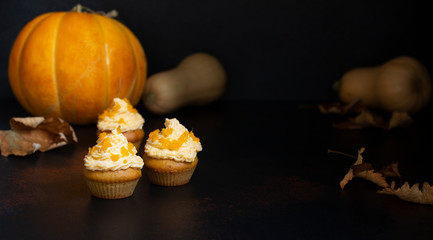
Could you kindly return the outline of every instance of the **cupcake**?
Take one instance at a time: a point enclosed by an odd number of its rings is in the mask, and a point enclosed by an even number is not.
[[[143,166],[143,159],[136,155],[137,151],[134,145],[128,141],[119,128],[109,133],[103,132],[99,134],[97,144],[89,149],[88,153],[84,158],[84,176],[91,193],[96,197],[107,199],[116,199],[125,198],[131,196],[141,176],[141,170]]]
[[[158,129],[150,133],[145,145],[145,152],[143,157],[144,163],[144,170],[150,181],[154,184],[162,186],[176,186],[183,185],[189,182],[198,163],[197,152],[201,151],[202,147],[199,138],[195,137],[192,131],[190,133],[177,119],[173,118],[174,119],[166,119],[164,125],[166,126],[161,131]]]
[[[110,132],[115,129],[120,128],[121,132],[124,134],[128,141],[133,143],[138,151],[144,136],[144,131],[143,129],[144,119],[126,98],[122,99],[118,98],[114,98],[112,103],[110,107],[106,109],[103,113],[98,116],[97,129],[98,127],[97,136],[102,132]]]

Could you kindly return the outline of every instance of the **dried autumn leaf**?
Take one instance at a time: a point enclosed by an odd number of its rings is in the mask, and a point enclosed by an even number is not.
[[[356,161],[351,167],[348,173],[344,177],[340,184],[342,190],[346,184],[355,177],[359,177],[373,182],[384,188],[377,192],[381,194],[393,195],[405,201],[416,203],[425,204],[429,204],[433,205],[433,186],[426,182],[424,182],[422,188],[420,189],[418,182],[411,187],[407,181],[399,188],[395,189],[395,181],[392,181],[390,186],[386,181],[385,177],[400,177],[398,163],[391,163],[390,165],[386,166],[379,172],[375,172],[372,165],[368,163],[363,162],[362,152],[366,149],[362,148],[358,151],[358,156]]]
[[[345,104],[341,102],[323,103],[318,105],[318,107],[321,113],[328,114],[333,114],[341,116],[347,115],[349,113],[358,113],[362,110],[362,106],[358,104],[360,100],[356,101],[355,101],[350,104]]]
[[[340,185],[341,189],[344,189],[345,185],[351,180],[352,180],[354,176],[352,167],[349,170],[344,177],[340,182]],[[364,152],[365,148],[360,148],[362,149],[358,150],[358,156],[356,161],[352,166],[358,165],[363,163],[363,158],[361,154]]]
[[[334,124],[334,127],[340,129],[359,129],[371,127],[386,128],[387,123],[386,122],[381,116],[370,111],[369,109],[365,108],[359,114],[354,117],[349,117],[344,120],[346,121],[340,121]]]
[[[412,123],[412,119],[408,113],[404,112],[394,112],[389,115],[376,111],[374,111],[366,107],[359,104],[361,102],[358,100],[346,105],[340,102],[328,103],[319,104],[318,107],[321,113],[326,114],[331,114],[335,116],[333,120],[333,127],[339,129],[360,129],[373,127],[380,128],[388,130],[398,127],[406,126]]]
[[[383,168],[380,172],[386,177],[401,177],[400,173],[399,172],[399,164],[397,163],[391,163]]]
[[[374,170],[371,164],[367,163],[364,163],[359,165],[353,166],[354,170],[354,176],[359,177],[372,182],[382,187],[389,187],[389,184],[387,183],[385,178],[383,174]],[[370,168],[366,168],[361,165],[366,165]]]
[[[382,187],[389,187],[389,186],[383,174],[379,172],[376,172],[371,164],[363,162],[362,152],[363,153],[365,149],[366,148],[361,148],[358,152],[358,156],[356,161],[350,168],[348,172],[340,182],[340,185],[341,189],[344,189],[345,185],[351,180],[355,177],[363,178],[364,179],[372,182]]]
[[[389,120],[388,129],[390,129],[402,126],[407,126],[411,124],[413,120],[412,119],[410,115],[406,112],[393,112],[390,119]]]
[[[1,152],[2,156],[6,156],[13,155],[23,156],[33,152],[36,151],[37,146],[33,143],[25,140],[23,137],[16,132],[12,130],[5,130],[7,131],[0,130],[0,142]]]
[[[426,204],[433,204],[433,186],[430,186],[430,184],[426,182],[423,183],[422,189],[419,188],[419,184],[417,183],[415,184],[411,187],[408,182],[406,182],[399,188],[395,189],[395,182],[392,182],[391,187],[385,188],[382,190],[377,193],[384,194],[393,195],[403,200],[415,203]]]
[[[78,141],[73,129],[67,122],[60,118],[56,117],[29,117],[25,118],[11,118],[10,121],[11,130],[0,130],[0,147],[2,155],[5,156],[12,155],[23,156],[39,151],[43,152],[74,142]]]

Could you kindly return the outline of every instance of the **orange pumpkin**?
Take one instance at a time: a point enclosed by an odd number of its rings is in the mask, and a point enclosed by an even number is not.
[[[9,61],[9,76],[10,84],[14,94],[21,105],[29,112],[34,115],[45,116],[58,116],[73,124],[83,124],[96,123],[98,114],[108,107],[114,97],[128,98],[133,105],[137,104],[141,97],[146,82],[147,66],[146,56],[138,39],[126,26],[116,20],[96,13],[74,12],[54,12],[40,15],[28,23],[20,32],[12,48]]]

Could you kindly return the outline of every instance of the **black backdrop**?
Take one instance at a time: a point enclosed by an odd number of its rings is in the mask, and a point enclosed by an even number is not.
[[[433,72],[430,46],[432,42],[430,37],[431,23],[425,3],[414,1],[384,1],[362,0],[347,1],[293,0],[195,0],[98,0],[90,1],[84,0],[80,2],[68,0],[21,0],[7,1],[1,0],[0,11],[2,18],[0,22],[0,80],[1,98],[14,98],[8,83],[7,68],[9,53],[16,36],[24,25],[35,17],[43,13],[53,11],[67,11],[79,3],[95,10],[107,11],[115,9],[120,13],[118,19],[131,29],[139,39],[147,55],[150,74],[174,67],[182,58],[191,53],[199,51],[209,52],[219,58],[227,69],[229,80],[228,87],[223,99],[229,100],[260,99],[300,101],[325,101],[335,98],[330,85],[352,67],[377,65],[393,57],[401,55],[410,55],[419,59]]]

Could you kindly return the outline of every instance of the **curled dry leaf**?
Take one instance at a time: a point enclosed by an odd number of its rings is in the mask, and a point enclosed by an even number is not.
[[[58,117],[29,117],[25,118],[11,118],[10,121],[11,130],[0,130],[0,144],[1,154],[4,156],[12,155],[23,156],[39,151],[43,152],[74,142],[78,141],[74,131],[70,124]]]
[[[348,172],[340,182],[340,186],[342,190],[348,182],[353,179],[354,175],[353,173],[353,169],[351,167]],[[358,152],[358,156],[356,162],[351,166],[355,166],[363,163],[363,158],[361,154],[364,152],[365,148],[361,148]]]
[[[383,174],[374,170],[372,165],[369,163],[364,163],[359,165],[353,166],[354,170],[354,176],[359,177],[372,182],[382,187],[389,187],[389,184],[387,183],[385,178]]]
[[[371,181],[384,188],[377,192],[381,194],[393,195],[405,201],[416,203],[425,204],[429,204],[433,205],[433,187],[428,182],[424,182],[421,189],[418,183],[411,186],[406,182],[399,188],[395,188],[395,181],[392,181],[390,186],[386,181],[385,177],[400,177],[398,163],[393,163],[389,165],[384,167],[380,172],[375,172],[372,165],[369,163],[365,163],[361,154],[366,150],[362,147],[358,152],[358,156],[356,161],[351,167],[348,172],[344,177],[340,184],[342,190],[346,184],[355,177],[359,177]]]
[[[386,177],[401,177],[400,173],[399,172],[399,164],[397,163],[391,163],[383,168],[380,172]]]
[[[430,184],[426,182],[424,182],[421,190],[418,183],[415,184],[411,187],[408,182],[406,182],[399,188],[395,189],[395,182],[392,182],[390,187],[384,189],[380,191],[378,191],[378,193],[383,194],[393,195],[403,200],[415,203],[426,204],[433,204],[433,186],[430,186]]]
[[[384,188],[389,187],[389,184],[387,183],[385,178],[383,174],[379,172],[376,172],[373,167],[370,163],[365,163],[363,160],[362,153],[364,152],[365,148],[361,148],[358,152],[358,156],[356,161],[350,168],[348,172],[340,182],[340,185],[341,189],[344,189],[345,185],[351,180],[355,177],[363,178],[364,179],[372,182]]]
[[[355,101],[350,104],[344,104],[340,102],[328,103],[319,104],[318,108],[322,114],[330,114],[334,116],[333,121],[333,127],[339,129],[360,129],[374,127],[389,130],[398,127],[406,126],[412,123],[412,118],[408,113],[404,112],[394,112],[390,114],[374,111],[364,106],[360,105],[360,101]]]

